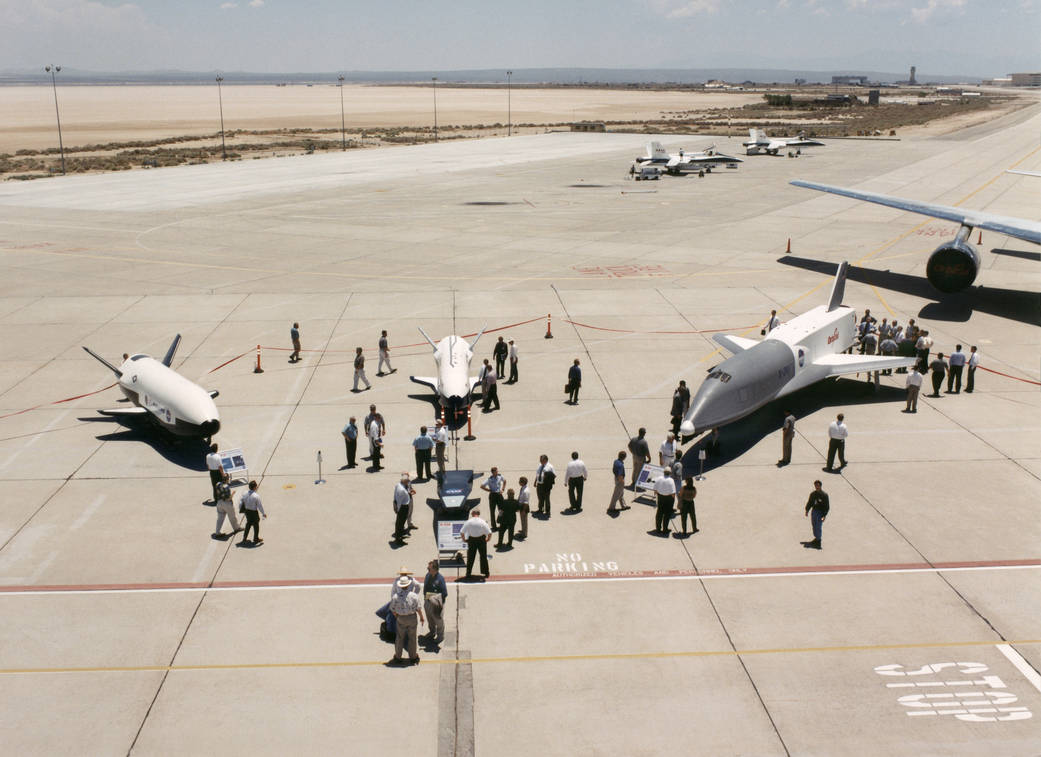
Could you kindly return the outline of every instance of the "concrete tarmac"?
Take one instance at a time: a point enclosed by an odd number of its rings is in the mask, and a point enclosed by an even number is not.
[[[751,755],[1035,755],[1041,742],[1041,512],[1038,251],[1029,244],[984,231],[977,290],[941,299],[923,279],[929,252],[956,231],[952,224],[791,187],[798,177],[1033,219],[1041,202],[1041,181],[1003,171],[1041,168],[1041,108],[965,137],[832,141],[797,158],[749,156],[739,169],[651,182],[628,181],[628,163],[652,136],[562,133],[0,184],[0,738],[7,754],[54,754]],[[757,337],[772,308],[785,320],[825,301],[834,265],[844,259],[862,272],[846,288],[846,304],[905,323],[912,317],[931,331],[937,352],[976,343],[983,357],[974,392],[921,397],[918,414],[904,414],[903,375],[884,376],[876,392],[860,377],[842,378],[775,403],[722,432],[721,452],[697,484],[697,534],[654,535],[652,504],[626,491],[630,510],[608,517],[612,460],[642,425],[657,456],[678,379],[694,388],[721,358],[713,332]],[[460,583],[463,567],[449,561],[445,644],[422,648],[419,667],[394,669],[375,615],[402,563],[420,575],[436,552],[431,511],[435,482],[416,483],[415,530],[404,547],[392,544],[392,490],[400,471],[413,470],[412,438],[436,416],[430,392],[407,377],[435,373],[419,325],[433,337],[487,329],[474,361],[488,357],[499,334],[519,344],[520,382],[498,387],[502,410],[473,416],[474,441],[453,440],[449,466],[485,473],[496,464],[512,488],[547,453],[561,474],[574,449],[590,468],[582,513],[569,514],[561,475],[548,520],[531,520],[528,539],[489,553],[492,577],[485,583]],[[215,517],[200,444],[165,442],[148,429],[97,416],[120,398],[106,370],[82,351],[163,353],[175,333],[184,336],[175,368],[220,395],[222,447],[242,447],[268,512],[259,548],[211,539]],[[375,402],[387,423],[385,470],[346,469],[340,428]],[[831,498],[822,551],[803,547],[812,535],[802,509],[817,477]],[[846,414],[848,467],[823,474],[828,422]],[[798,415],[792,464],[778,469],[783,404]],[[563,383],[574,357],[584,368],[580,405],[564,405]],[[354,347],[365,347],[371,391],[351,393]],[[376,377],[376,341],[387,328],[395,374]],[[291,322],[302,325],[303,360],[287,363]],[[670,149],[703,149],[712,139],[660,137]],[[743,154],[736,137],[716,141],[721,153]],[[264,373],[253,373],[259,343]]]

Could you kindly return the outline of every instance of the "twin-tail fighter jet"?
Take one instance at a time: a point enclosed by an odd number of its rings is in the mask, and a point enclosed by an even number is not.
[[[147,417],[165,431],[180,437],[211,438],[220,430],[219,414],[213,399],[218,395],[217,391],[207,391],[170,368],[182,336],[177,334],[161,362],[145,354],[135,354],[127,357],[118,368],[85,346],[84,350],[116,374],[121,391],[133,403],[133,407],[98,411],[103,415],[115,417]]]
[[[726,335],[715,335],[714,340],[734,355],[712,369],[694,396],[681,425],[681,433],[685,440],[710,429],[723,426],[746,416],[773,400],[832,376],[897,368],[913,365],[915,358],[842,354],[853,346],[856,333],[856,316],[853,309],[842,304],[848,262],[842,262],[834,280],[828,304],[819,306],[775,328],[761,341]]]
[[[772,155],[777,155],[779,151],[795,149],[798,155],[803,147],[820,147],[825,146],[823,142],[808,138],[802,133],[793,138],[771,138],[764,131],[750,127],[749,132],[750,139],[743,143],[747,155],[751,155],[764,153]]]
[[[436,392],[440,405],[456,414],[463,413],[470,404],[470,397],[474,387],[480,382],[479,378],[470,376],[470,366],[473,356],[473,351],[484,330],[477,334],[472,343],[468,343],[464,338],[454,335],[447,336],[436,344],[421,327],[420,332],[432,347],[438,373],[436,377],[409,376],[411,381],[431,387]]]
[[[681,149],[678,154],[669,154],[661,142],[654,141],[647,144],[645,154],[635,158],[634,166],[658,166],[663,170],[672,175],[694,172],[711,172],[712,168],[720,166],[735,167],[742,159],[718,153],[713,145],[703,151],[687,152]]]

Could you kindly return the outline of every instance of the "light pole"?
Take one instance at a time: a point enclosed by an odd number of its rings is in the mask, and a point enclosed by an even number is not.
[[[218,87],[218,91],[220,115],[221,134],[222,146],[222,161],[227,159],[224,128],[222,103],[221,84],[224,78],[220,73],[216,77],[216,82]]]
[[[62,139],[57,97],[56,90],[56,73],[61,71],[61,66],[51,65],[45,65],[45,71],[50,73],[52,78],[52,87],[54,95],[59,142],[61,160],[62,174],[66,175],[66,170]]]
[[[437,111],[436,88],[437,77],[432,77],[433,94],[434,104],[434,141],[437,142],[438,140]]]
[[[345,78],[343,74],[339,74],[338,79],[340,92],[341,108],[341,127],[342,149],[344,151],[346,150],[345,133],[344,107],[343,100],[343,83]]]
[[[506,73],[507,77],[508,107],[508,136],[510,136],[512,131],[512,122],[511,99],[511,81],[512,71],[508,70]]]

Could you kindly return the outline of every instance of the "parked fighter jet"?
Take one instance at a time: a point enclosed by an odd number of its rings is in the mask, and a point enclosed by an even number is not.
[[[135,354],[126,358],[118,368],[85,346],[84,350],[116,374],[121,391],[135,406],[99,411],[102,415],[117,417],[147,417],[164,430],[177,436],[211,438],[220,428],[219,414],[213,399],[218,395],[218,391],[207,391],[170,368],[181,339],[178,333],[161,362],[145,354]]]
[[[456,413],[463,411],[470,403],[470,396],[479,379],[469,375],[474,348],[483,333],[483,328],[470,344],[461,337],[454,335],[447,336],[435,344],[421,327],[420,332],[433,348],[434,359],[438,368],[438,375],[434,377],[424,377],[410,376],[411,381],[431,387],[437,393],[440,404]]]
[[[827,306],[819,306],[775,328],[761,341],[726,335],[716,335],[713,339],[734,355],[711,370],[695,395],[681,425],[681,432],[685,439],[713,428],[725,425],[746,416],[773,400],[831,376],[911,366],[916,358],[842,354],[853,345],[856,332],[856,316],[853,309],[842,304],[848,262],[843,262],[838,270]]]
[[[797,154],[801,153],[801,148],[813,146],[825,146],[823,142],[807,138],[803,132],[793,138],[771,138],[763,131],[751,127],[749,131],[750,139],[742,144],[746,149],[746,154],[750,155],[764,153],[777,156],[778,151],[795,149]]]
[[[789,183],[796,186],[839,195],[959,223],[961,227],[954,239],[943,243],[933,251],[927,263],[926,274],[929,281],[939,290],[946,293],[958,292],[970,286],[977,276],[981,263],[980,256],[968,239],[974,227],[994,231],[1036,244],[1041,244],[1041,222],[1002,216],[984,211],[967,210],[948,206],[920,202],[869,192],[859,191],[817,183],[796,180]]]
[[[645,154],[635,158],[634,166],[649,165],[659,165],[669,174],[676,175],[683,173],[704,171],[711,172],[712,168],[722,165],[735,167],[743,159],[717,153],[714,144],[703,151],[691,152],[685,152],[681,149],[678,154],[669,154],[662,143],[655,141],[647,144]]]

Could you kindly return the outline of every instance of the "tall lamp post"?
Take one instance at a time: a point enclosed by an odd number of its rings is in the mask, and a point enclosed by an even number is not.
[[[219,73],[216,77],[216,81],[218,88],[220,119],[222,147],[222,161],[227,159],[225,139],[222,102],[221,84],[225,78]]]
[[[345,78],[343,74],[339,74],[338,79],[340,92],[341,110],[341,132],[342,150],[346,151],[345,130],[344,108],[343,99],[343,83]]]
[[[436,88],[437,77],[432,77],[433,94],[434,102],[434,141],[437,142],[438,140],[437,111]]]
[[[512,131],[512,122],[511,99],[511,81],[512,71],[508,70],[506,73],[507,77],[508,108],[508,136],[510,136]]]
[[[52,87],[54,95],[59,142],[61,161],[62,174],[66,175],[66,170],[63,146],[58,105],[58,101],[56,91],[56,73],[61,71],[61,66],[51,65],[45,65],[45,71],[51,74],[52,80]]]

